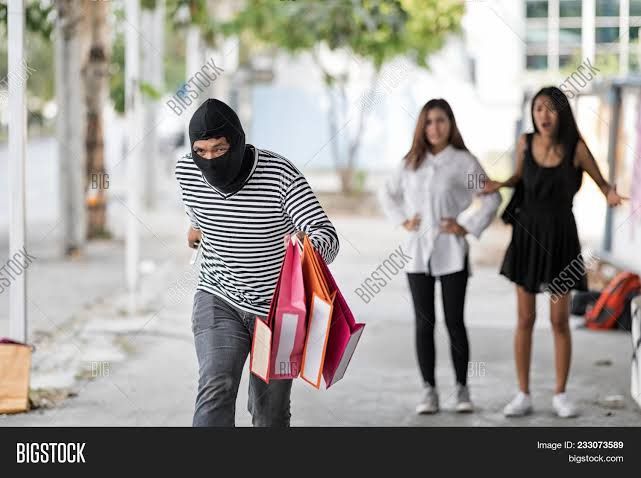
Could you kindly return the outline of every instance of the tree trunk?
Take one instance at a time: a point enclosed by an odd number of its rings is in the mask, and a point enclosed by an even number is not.
[[[352,121],[352,117],[347,118],[348,104],[346,89],[348,79],[347,75],[331,75],[321,62],[318,51],[312,49],[312,58],[323,74],[325,81],[326,92],[329,102],[329,108],[327,117],[330,135],[331,148],[335,169],[339,179],[342,194],[351,194],[355,191],[356,157],[361,144],[362,136],[369,113],[369,106],[372,101],[362,101],[358,103],[358,121],[355,136],[350,136],[346,126]],[[364,100],[372,99],[376,92],[380,71],[376,70],[372,78],[368,92],[364,97]],[[341,147],[341,134],[345,135],[344,147]],[[339,122],[345,121],[339,129]]]
[[[336,95],[332,86],[328,85],[327,88],[327,94],[329,101],[328,119],[329,121],[329,129],[331,145],[331,149],[335,167],[338,172],[342,169],[341,158],[341,151],[339,142],[337,137],[339,132],[338,125],[338,108]],[[345,187],[341,181],[341,190],[344,191]],[[339,172],[339,177],[343,177],[342,176]]]
[[[84,246],[86,238],[85,188],[86,178],[86,149],[85,145],[86,129],[86,113],[84,97],[84,84],[82,80],[82,65],[88,53],[89,41],[89,34],[87,22],[84,16],[90,0],[56,0],[57,20],[55,28],[56,32],[56,96],[58,109],[57,114],[57,131],[59,166],[60,222],[62,226],[64,254],[69,256],[79,254]]]
[[[370,113],[369,104],[375,104],[375,101],[371,102],[359,102],[358,124],[356,132],[353,138],[349,139],[348,153],[347,158],[346,172],[341,175],[343,187],[343,192],[351,193],[354,189],[354,179],[356,171],[356,159],[362,140],[362,136],[365,129],[366,121]],[[372,79],[367,93],[365,98],[375,99],[374,95],[376,95],[379,76],[379,72],[376,70]],[[347,184],[347,189],[344,188]]]
[[[347,166],[343,166],[338,169],[337,172],[338,173],[341,187],[341,193],[346,195],[350,195],[353,191],[354,187],[354,168]]]
[[[107,18],[109,6],[109,2],[90,2],[89,6],[86,11],[90,28],[90,45],[89,52],[83,72],[83,79],[85,84],[87,124],[86,145],[87,160],[86,179],[86,203],[88,218],[87,238],[91,239],[109,236],[106,214],[106,190],[109,186],[109,180],[104,161],[104,141],[103,110],[108,89],[109,45],[109,32]]]

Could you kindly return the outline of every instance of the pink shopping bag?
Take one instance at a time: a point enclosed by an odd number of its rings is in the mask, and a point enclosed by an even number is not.
[[[269,379],[289,379],[298,377],[301,366],[306,330],[306,316],[305,295],[301,265],[301,254],[297,239],[293,238],[288,243],[280,274],[270,306],[270,312],[266,319],[256,318],[250,361],[250,371],[269,384]]]
[[[323,367],[323,378],[328,389],[343,377],[366,324],[356,323],[355,319],[335,281],[329,269],[318,252],[316,252],[319,265],[331,292],[335,295],[330,327]]]
[[[296,238],[292,238],[288,243],[281,274],[279,290],[273,325],[270,377],[276,379],[286,379],[298,377],[300,371],[305,340],[306,330],[306,315],[305,294],[301,264],[301,252]]]

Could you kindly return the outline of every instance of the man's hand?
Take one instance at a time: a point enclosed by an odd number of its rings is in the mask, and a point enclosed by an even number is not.
[[[201,230],[190,227],[188,231],[188,247],[194,249],[198,248],[199,245],[201,240]]]
[[[305,235],[305,233],[301,231],[297,231],[295,235],[301,243],[303,242]],[[289,234],[285,234],[284,239],[284,247],[287,248],[288,243],[291,237],[291,235]]]

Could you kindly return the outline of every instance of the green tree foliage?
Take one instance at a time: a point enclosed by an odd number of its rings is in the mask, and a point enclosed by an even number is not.
[[[25,42],[28,65],[38,73],[30,76],[28,82],[29,96],[38,99],[37,104],[41,105],[43,101],[52,100],[54,93],[54,72],[53,31],[55,23],[55,12],[53,0],[33,0],[27,3],[25,16],[26,28]],[[184,61],[180,61],[184,54],[184,42],[179,40],[183,33],[174,31],[181,23],[175,18],[177,9],[184,4],[190,10],[190,3],[196,4],[191,9],[198,14],[201,21],[205,16],[205,3],[201,1],[167,0],[168,10],[166,28],[168,32],[172,32],[172,38],[178,38],[177,42],[168,42],[165,60],[166,78],[170,89],[174,89],[184,81]],[[115,18],[110,71],[110,97],[116,111],[124,113],[124,22],[123,2],[113,2],[112,14]],[[6,77],[7,27],[7,0],[0,0],[0,78]],[[140,84],[143,94],[157,99],[163,93],[146,84]],[[157,0],[141,0],[141,8],[154,9]]]
[[[219,29],[228,35],[238,35],[250,40],[245,42],[260,47],[281,49],[293,54],[310,51],[322,73],[330,101],[328,116],[331,137],[335,138],[339,131],[338,125],[345,122],[347,104],[345,87],[348,81],[348,68],[341,71],[332,71],[323,64],[318,53],[319,47],[324,46],[333,51],[348,52],[351,56],[370,62],[375,70],[367,97],[372,97],[375,93],[379,75],[384,65],[397,57],[405,57],[422,67],[428,67],[429,55],[442,47],[448,35],[460,31],[460,25],[464,10],[464,2],[456,0],[253,0],[245,2],[245,7],[229,22],[217,26],[209,19],[209,27]],[[338,140],[332,140],[332,153],[336,167],[340,174],[343,191],[351,191],[354,181],[355,159],[369,109],[361,107],[355,133],[347,141],[347,147],[341,148]]]
[[[44,0],[32,0],[27,2],[25,14],[25,23],[28,31],[40,34],[46,39],[50,39],[53,29],[53,14],[54,16],[53,2]],[[6,26],[7,20],[7,0],[0,0],[0,22]]]
[[[52,99],[54,94],[53,73],[53,47],[51,40],[55,13],[53,9],[53,2],[43,0],[27,2],[25,13],[25,38],[26,62],[30,73],[27,80],[28,100],[28,121],[30,125],[37,124],[41,126],[45,123],[42,114],[42,108],[46,102]],[[8,73],[7,56],[8,50],[7,33],[7,0],[0,0],[0,81],[6,78]]]
[[[140,86],[143,95],[156,99],[160,98],[166,89],[175,90],[184,82],[184,46],[183,33],[179,31],[183,23],[179,11],[184,8],[186,13],[195,12],[204,12],[204,2],[184,0],[167,0],[167,14],[165,22],[167,37],[175,41],[166,42],[166,49],[164,61],[165,69],[165,81],[166,87],[160,92],[147,83],[142,82]],[[115,110],[120,113],[124,113],[125,103],[125,84],[124,80],[125,58],[124,30],[125,26],[124,12],[122,8],[114,8],[114,14],[116,18],[110,70],[110,97],[113,102]],[[156,0],[141,0],[141,8],[153,10],[156,6]]]
[[[322,43],[328,46],[331,50],[348,49],[355,55],[372,61],[377,70],[394,57],[401,55],[411,57],[419,66],[427,66],[428,55],[441,48],[448,33],[459,31],[464,8],[463,2],[455,0],[329,0],[325,1],[309,0],[292,1],[274,0],[253,0],[230,22],[220,27],[228,34],[248,33],[264,44],[275,46],[293,53],[309,50]]]
[[[115,33],[112,45],[110,72],[110,98],[113,103],[115,110],[120,114],[124,113],[125,107],[125,82],[124,78],[125,58],[124,34],[121,30]]]

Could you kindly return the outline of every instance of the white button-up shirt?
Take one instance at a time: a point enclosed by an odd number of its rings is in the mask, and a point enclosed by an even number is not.
[[[465,237],[440,231],[440,223],[443,218],[453,218],[470,233],[478,238],[484,229],[492,222],[500,203],[500,194],[479,195],[487,178],[479,161],[471,154],[450,145],[436,155],[429,153],[417,170],[406,169],[404,161],[396,170],[380,192],[379,197],[384,213],[394,224],[399,225],[418,214],[421,220],[418,231],[409,231],[405,246],[406,252],[411,258],[405,270],[410,273],[429,273],[435,277],[463,270],[469,246]],[[470,207],[476,196],[480,199],[478,208]]]

